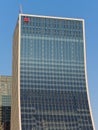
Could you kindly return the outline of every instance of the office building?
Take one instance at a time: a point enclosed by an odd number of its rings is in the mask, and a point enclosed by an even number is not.
[[[11,93],[12,81],[12,77],[10,76],[0,76],[0,130],[10,130],[10,120],[11,118],[10,119],[11,115]]]
[[[15,29],[13,41],[13,68],[12,103],[11,130],[95,130],[91,109],[89,96],[88,89],[87,77],[86,66],[86,55],[85,34],[84,19],[60,18],[58,17],[40,16],[24,14],[19,14],[18,22]]]

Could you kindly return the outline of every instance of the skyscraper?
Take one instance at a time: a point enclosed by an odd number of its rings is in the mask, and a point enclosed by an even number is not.
[[[25,14],[20,14],[18,20],[15,30],[14,34],[13,45],[13,74],[12,97],[12,111],[11,126],[11,130],[95,130],[91,109],[89,96],[88,89],[87,77],[86,66],[86,49],[85,42],[84,19],[78,19],[64,18],[44,16],[29,15]]]
[[[0,76],[0,130],[10,130],[10,120],[11,118],[10,119],[11,115],[11,95],[12,81],[12,77],[10,76]]]

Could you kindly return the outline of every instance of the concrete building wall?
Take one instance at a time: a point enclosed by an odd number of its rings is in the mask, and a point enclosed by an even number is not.
[[[18,84],[19,80],[17,79],[19,78],[18,75],[18,69],[19,65],[18,67],[19,53],[19,24],[17,24],[16,29],[14,34],[13,43],[13,70],[12,74],[13,78],[12,85],[12,98],[13,96],[12,100],[12,104],[11,107],[12,105],[11,114],[11,130],[20,130],[19,125],[19,99],[18,86],[19,88]]]

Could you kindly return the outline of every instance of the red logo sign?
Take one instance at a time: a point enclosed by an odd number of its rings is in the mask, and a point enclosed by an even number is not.
[[[29,22],[29,18],[25,17],[24,20],[24,22]]]

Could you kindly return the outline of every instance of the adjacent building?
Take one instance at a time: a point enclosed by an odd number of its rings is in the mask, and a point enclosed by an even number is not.
[[[10,126],[11,112],[11,93],[12,81],[12,77],[10,76],[0,76],[0,130],[10,130]]]
[[[12,101],[11,126],[11,130],[95,130],[91,109],[89,96],[88,89],[87,75],[86,64],[86,52],[85,37],[85,33],[84,20],[82,19],[62,18],[58,17],[40,16],[24,14],[19,14],[18,22],[15,29],[13,41],[13,72],[12,95]]]

